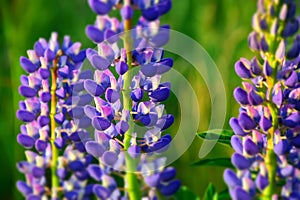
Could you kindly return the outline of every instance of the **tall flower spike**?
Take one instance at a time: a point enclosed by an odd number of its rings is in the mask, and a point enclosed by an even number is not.
[[[84,154],[85,150],[78,134],[86,134],[83,128],[84,124],[75,122],[75,117],[81,116],[83,112],[83,106],[93,99],[88,95],[81,95],[81,90],[76,86],[77,90],[72,90],[76,85],[80,85],[82,81],[78,81],[87,72],[81,72],[80,68],[82,63],[85,58],[85,50],[80,50],[80,43],[72,43],[69,36],[65,36],[62,45],[59,46],[57,33],[53,33],[48,43],[43,37],[37,41],[34,46],[34,50],[28,50],[28,58],[22,56],[20,60],[22,68],[29,74],[21,76],[21,85],[18,92],[26,99],[19,102],[17,117],[26,124],[21,125],[20,132],[17,137],[17,141],[29,151],[25,151],[27,161],[22,161],[17,164],[18,170],[26,176],[26,183],[22,181],[17,181],[17,186],[21,193],[28,199],[37,199],[50,197],[56,199],[64,197],[68,199],[76,198],[80,196],[88,197],[91,195],[86,190],[86,180],[89,176],[84,167],[91,162],[90,156]],[[46,171],[51,167],[51,180],[47,180]],[[72,101],[73,98],[79,101]]]
[[[163,114],[164,108],[163,103],[170,95],[170,83],[161,83],[161,76],[172,68],[174,61],[170,58],[164,58],[162,46],[169,40],[169,27],[165,25],[160,25],[159,17],[169,11],[171,4],[171,0],[147,1],[133,1],[125,0],[118,5],[110,1],[95,0],[88,2],[93,11],[98,14],[95,24],[86,26],[86,35],[98,46],[97,50],[87,49],[87,58],[94,70],[94,78],[86,79],[83,84],[85,91],[93,97],[94,103],[84,106],[84,114],[91,119],[91,125],[94,130],[94,139],[86,141],[85,146],[88,153],[99,160],[99,164],[88,167],[88,172],[93,179],[98,182],[93,188],[93,193],[99,198],[122,198],[139,199],[148,195],[152,198],[154,191],[166,196],[171,196],[179,189],[180,181],[175,179],[176,172],[174,168],[164,168],[165,162],[164,158],[158,158],[153,161],[161,153],[167,149],[171,141],[171,136],[162,132],[173,124],[175,118],[170,114]],[[118,171],[126,171],[124,185],[118,185],[111,174]],[[111,8],[120,9],[122,21],[106,15]],[[140,9],[142,14],[136,26],[131,25],[134,9]],[[144,126],[147,131],[135,133],[134,129],[135,123]],[[138,67],[137,73],[133,74],[132,67]],[[125,193],[120,191],[119,187],[125,187]],[[140,188],[146,188],[147,191],[140,192]],[[137,173],[143,173],[145,176],[138,176]],[[117,46],[123,42],[123,47]],[[145,166],[151,166],[147,171]]]
[[[254,31],[250,34],[248,39],[250,48],[254,51],[260,54],[260,59],[255,57],[250,62],[246,59],[242,58],[235,65],[236,73],[243,79],[248,81],[243,83],[243,88],[239,87],[234,90],[234,97],[241,106],[239,117],[230,119],[230,125],[236,135],[232,137],[231,142],[233,147],[236,152],[232,156],[232,163],[237,169],[237,173],[227,169],[224,174],[224,179],[230,189],[230,193],[232,198],[237,200],[242,199],[253,199],[255,196],[261,199],[272,199],[276,198],[285,199],[300,199],[300,183],[299,174],[300,170],[299,153],[299,139],[300,111],[299,107],[300,103],[299,83],[299,36],[293,36],[299,30],[299,22],[295,16],[296,8],[296,3],[293,1],[274,1],[258,0],[258,8],[257,12],[253,17],[252,23]],[[294,41],[290,48],[288,44],[289,38],[294,38]]]

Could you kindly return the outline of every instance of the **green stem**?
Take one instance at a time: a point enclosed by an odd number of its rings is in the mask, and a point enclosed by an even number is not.
[[[268,106],[270,110],[272,117],[273,121],[272,128],[271,128],[267,137],[268,141],[267,142],[267,148],[265,162],[268,173],[268,176],[269,184],[265,189],[263,192],[263,199],[272,199],[272,195],[276,194],[276,177],[277,159],[276,155],[274,152],[274,133],[277,128],[278,124],[277,115],[277,109],[274,105],[270,104]]]
[[[125,110],[131,111],[132,109],[132,102],[130,96],[130,86],[132,78],[131,70],[132,66],[132,56],[131,52],[132,44],[132,40],[129,32],[132,28],[132,21],[130,20],[125,20],[124,25],[125,32],[124,39],[124,46],[126,51],[127,63],[127,64],[129,68],[127,72],[123,75],[124,82],[123,95],[123,105]],[[126,183],[126,187],[129,197],[130,200],[140,200],[141,198],[140,189],[138,179],[136,173],[135,174],[136,168],[136,163],[134,159],[127,153],[126,154],[126,172],[127,170],[125,177]],[[125,133],[124,140],[124,149],[127,150],[130,146],[131,134],[132,136],[133,130],[133,125],[134,125],[132,117],[130,113],[129,126],[129,130]]]
[[[56,147],[54,142],[56,138],[55,130],[56,126],[55,118],[56,110],[57,98],[55,93],[57,88],[57,82],[56,84],[57,78],[57,59],[55,59],[54,62],[53,66],[51,69],[51,80],[52,78],[51,87],[51,99],[50,116],[50,120],[51,146],[52,153],[51,168],[51,179],[52,183],[51,192],[51,197],[53,198],[57,198],[57,193],[59,185],[59,180],[56,174],[57,169],[58,155],[58,151]]]
[[[267,78],[267,83],[269,92],[269,96],[268,98],[270,102],[267,105],[270,111],[272,118],[272,127],[269,131],[267,138],[267,144],[265,162],[268,174],[268,179],[269,183],[267,187],[264,189],[262,199],[267,200],[272,199],[273,195],[278,193],[276,185],[277,156],[274,152],[274,138],[275,130],[278,129],[278,114],[279,112],[277,106],[271,102],[272,96],[272,91],[276,81],[278,69],[278,64],[281,64],[276,60],[275,56],[277,48],[279,44],[282,39],[278,34],[274,35],[268,35],[270,50],[270,54],[267,55],[268,61],[271,66],[273,71],[272,76]],[[264,3],[267,9],[271,4],[275,5],[274,10],[278,17],[282,3],[281,1],[275,2],[268,0]],[[274,19],[270,15],[268,19],[270,25],[272,24]],[[282,27],[282,23],[279,28],[280,30]]]
[[[127,60],[128,70],[123,76],[124,83],[123,92],[123,103],[124,109],[131,111],[132,107],[132,102],[130,98],[130,86],[132,78],[131,70],[132,66],[132,54],[131,56],[132,41],[130,35],[131,34],[127,31],[131,30],[132,24],[131,20],[125,20],[124,25],[125,32],[124,39],[124,45],[126,52],[126,56]],[[130,143],[132,131],[133,126],[129,126],[129,129],[125,134],[124,142],[125,150],[130,146]],[[131,114],[130,115],[129,125],[133,125],[133,120]]]
[[[274,137],[275,131],[278,127],[278,109],[274,103],[268,101],[267,106],[270,111],[272,118],[272,127],[269,131],[268,135],[267,136],[267,144],[265,162],[268,174],[268,179],[269,183],[267,187],[264,189],[262,199],[267,200],[272,199],[272,196],[277,193],[276,182],[277,159],[277,157],[275,153],[274,152]],[[268,98],[270,101],[272,98],[272,92],[276,80],[278,67],[277,66],[277,62],[273,55],[272,54],[267,58],[269,58],[268,60],[271,66],[272,66],[273,72],[272,76],[267,78],[267,83],[270,94]]]

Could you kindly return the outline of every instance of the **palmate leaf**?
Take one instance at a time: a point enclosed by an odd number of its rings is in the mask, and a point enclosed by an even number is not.
[[[206,132],[201,132],[197,133],[197,136],[203,139],[210,140],[217,140],[218,143],[221,143],[226,145],[231,146],[231,145],[230,141],[232,136],[234,135],[233,131],[229,130],[221,129],[211,129],[213,130],[204,131]]]
[[[217,166],[229,168],[234,168],[231,162],[231,159],[229,158],[212,158],[210,159],[202,159],[193,163],[192,162],[192,166]]]
[[[187,187],[185,186],[183,186],[175,193],[174,198],[176,200],[181,200],[185,199],[192,200],[200,200],[200,198],[195,194]]]

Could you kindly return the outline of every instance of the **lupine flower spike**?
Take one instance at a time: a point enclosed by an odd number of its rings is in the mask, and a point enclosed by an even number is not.
[[[259,0],[257,5],[258,9],[253,17],[252,24],[254,31],[248,36],[249,46],[257,55],[250,60],[243,58],[236,62],[235,67],[235,71],[244,81],[241,87],[237,87],[234,91],[234,96],[237,102],[241,105],[239,116],[230,119],[230,125],[236,134],[230,139],[235,152],[232,156],[232,163],[237,168],[236,172],[229,169],[225,170],[224,175],[224,179],[230,189],[231,197],[236,200],[257,198],[262,199],[300,199],[300,173],[299,150],[300,104],[299,81],[300,77],[299,70],[299,54],[300,50],[299,36],[295,35],[299,28],[299,22],[295,15],[296,9],[296,5],[294,1],[283,0],[275,1]],[[288,43],[293,40],[291,44]]]
[[[80,76],[80,71],[81,65],[85,57],[85,50],[80,50],[81,43],[73,43],[69,36],[65,36],[62,45],[59,45],[57,33],[53,33],[48,43],[43,37],[35,43],[33,50],[28,50],[28,57],[21,57],[20,62],[22,67],[28,74],[21,76],[21,85],[18,92],[26,99],[20,102],[17,117],[25,123],[20,128],[20,133],[17,137],[17,141],[28,150],[25,152],[27,160],[19,162],[17,166],[20,172],[24,173],[27,182],[21,181],[17,181],[17,187],[27,199],[39,199],[50,196],[54,199],[60,198],[60,193],[64,193],[67,198],[74,193],[79,193],[88,196],[85,190],[86,185],[84,181],[89,176],[84,176],[84,168],[78,168],[78,162],[87,164],[91,161],[90,156],[84,154],[83,143],[75,137],[80,132],[86,132],[74,122],[73,117],[76,110],[80,109],[80,101],[87,101],[92,99],[86,96],[81,96],[77,106],[71,103],[71,96],[79,95],[81,91],[74,91],[73,88]],[[47,171],[51,171],[51,180],[47,175]]]
[[[85,146],[87,152],[99,159],[99,165],[93,165],[89,170],[96,181],[105,181],[107,177],[113,182],[114,188],[109,184],[96,184],[93,191],[98,198],[114,198],[129,197],[129,199],[139,199],[147,196],[154,200],[159,195],[171,196],[179,189],[180,181],[174,179],[177,171],[173,168],[164,168],[165,162],[164,158],[149,159],[153,153],[158,154],[166,150],[172,138],[169,134],[162,135],[163,131],[172,125],[174,118],[171,114],[163,114],[164,107],[161,102],[165,101],[170,93],[170,83],[160,83],[161,75],[172,68],[173,62],[171,58],[164,58],[162,46],[168,41],[168,26],[159,24],[159,17],[167,12],[171,6],[171,0],[162,0],[153,2],[139,1],[132,1],[125,0],[123,5],[106,3],[110,7],[120,8],[122,21],[104,14],[95,2],[100,1],[88,1],[92,9],[98,15],[94,25],[87,25],[86,34],[97,46],[99,50],[87,49],[87,57],[94,70],[94,78],[85,80],[84,85],[85,91],[94,98],[94,106],[86,105],[84,109],[86,115],[91,119],[94,131],[94,140],[86,141]],[[112,174],[111,168],[116,171],[125,171],[125,195],[119,190]],[[139,9],[143,12],[136,26],[132,26],[132,19],[135,9]],[[148,130],[144,133],[134,133],[134,124],[140,124]],[[117,46],[119,39],[123,40],[124,47]],[[132,73],[132,67],[138,67],[137,74]],[[141,192],[140,188],[145,188]]]

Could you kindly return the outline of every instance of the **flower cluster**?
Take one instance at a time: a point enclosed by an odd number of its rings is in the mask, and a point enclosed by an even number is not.
[[[80,51],[80,43],[72,43],[68,36],[64,37],[63,44],[59,45],[57,33],[53,33],[48,43],[45,39],[39,39],[34,46],[34,50],[28,50],[28,58],[21,57],[20,62],[22,67],[29,75],[21,75],[21,85],[18,92],[26,99],[21,102],[16,116],[26,124],[21,126],[21,132],[17,137],[17,141],[27,149],[26,154],[27,160],[19,162],[17,168],[26,176],[26,181],[17,181],[17,187],[27,199],[39,199],[51,197],[53,199],[89,199],[95,196],[100,199],[118,199],[123,198],[138,199],[145,196],[155,200],[159,195],[172,196],[180,186],[180,181],[175,179],[176,173],[175,169],[171,167],[165,168],[166,159],[160,156],[162,152],[166,151],[172,139],[170,135],[162,133],[174,123],[174,117],[170,114],[165,114],[163,102],[169,97],[171,84],[167,82],[161,83],[161,76],[173,67],[173,59],[164,57],[162,46],[169,40],[169,25],[160,25],[159,17],[169,11],[171,7],[171,0],[147,1],[88,0],[88,2],[93,11],[98,14],[95,24],[86,26],[86,34],[97,46],[97,50],[89,49]],[[132,19],[135,9],[140,9],[142,14],[136,26],[131,28]],[[107,15],[112,9],[120,9],[122,21]],[[84,70],[83,62],[86,57],[93,69]],[[143,126],[145,131],[135,131],[135,126]],[[123,41],[124,47],[119,46]],[[124,179],[120,184],[120,178]]]
[[[237,169],[237,173],[229,169],[225,170],[224,179],[227,184],[230,188],[230,192],[233,199],[253,199],[254,196],[261,196],[262,199],[300,199],[300,164],[299,160],[300,150],[299,130],[300,124],[300,93],[299,52],[300,54],[299,36],[296,36],[292,45],[288,45],[289,39],[299,30],[299,21],[295,18],[296,6],[295,1],[270,1],[258,0],[258,12],[253,16],[253,25],[254,31],[250,34],[248,39],[250,48],[261,55],[250,60],[242,58],[235,64],[236,73],[244,80],[243,87],[237,87],[234,91],[234,96],[237,102],[241,105],[238,118],[230,118],[230,124],[235,134],[230,140],[235,152],[232,156],[232,163]]]

